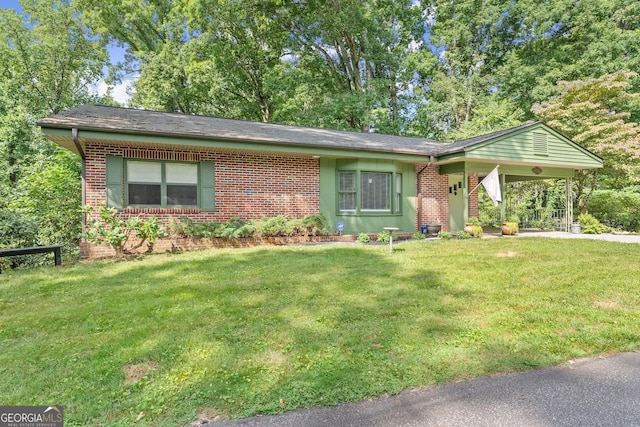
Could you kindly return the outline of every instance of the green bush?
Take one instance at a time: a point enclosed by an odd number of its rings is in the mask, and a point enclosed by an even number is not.
[[[391,238],[391,234],[386,230],[383,231],[377,234],[376,239],[377,242],[382,243],[387,243],[389,242]]]
[[[447,231],[441,231],[438,233],[438,237],[442,239],[451,239],[452,237],[452,233]]]
[[[370,238],[368,234],[366,233],[359,233],[358,237],[357,238],[357,242],[362,243],[368,243],[370,240]]]
[[[39,235],[38,222],[34,219],[9,210],[0,209],[0,248],[15,248],[35,246],[40,244]],[[0,269],[15,268],[29,266],[33,266],[42,264],[44,260],[49,259],[44,255],[30,255],[26,256],[4,258],[0,258]]]
[[[628,191],[601,190],[594,192],[590,200],[589,207],[589,212],[602,223],[611,227],[635,232],[640,231],[640,194]]]
[[[586,213],[584,214],[580,214],[578,218],[578,222],[581,227],[581,232],[585,234],[600,234],[610,232],[611,228],[607,226],[602,224],[591,214]]]
[[[473,235],[462,230],[457,233],[457,238],[461,240],[474,238],[473,237]]]
[[[132,217],[126,220],[118,217],[116,209],[101,206],[98,211],[98,215],[100,219],[95,218],[87,224],[86,238],[88,242],[95,244],[108,243],[113,247],[116,253],[116,257],[121,257],[125,255],[134,253],[146,243],[148,252],[152,251],[154,243],[161,238],[166,237],[164,227],[158,218],[151,218],[144,221],[138,217]],[[126,245],[134,235],[138,238],[137,244],[128,246]],[[91,214],[94,209],[90,206],[86,206],[84,209],[87,214]]]
[[[235,217],[221,224],[216,222],[198,222],[186,217],[179,219],[171,218],[169,222],[169,230],[173,235],[196,238],[215,238],[234,239],[244,237],[258,237],[262,238],[290,236],[315,236],[328,234],[328,225],[323,215],[310,215],[300,219],[290,219],[283,215],[274,217],[245,221]]]
[[[426,238],[426,235],[420,232],[415,232],[412,234],[412,238],[416,240],[422,240]]]
[[[0,209],[0,248],[15,248],[33,246],[38,244],[38,222],[34,219],[30,218],[9,210]]]

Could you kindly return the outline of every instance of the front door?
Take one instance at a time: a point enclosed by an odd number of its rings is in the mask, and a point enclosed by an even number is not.
[[[463,177],[463,175],[449,175],[449,188],[448,186],[449,198],[448,200],[449,204],[449,230],[454,233],[464,229],[464,200],[463,189],[461,188]]]

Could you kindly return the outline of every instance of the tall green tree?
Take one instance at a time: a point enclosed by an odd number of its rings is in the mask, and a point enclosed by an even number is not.
[[[555,82],[560,80],[569,81],[590,79],[622,70],[640,70],[640,2],[624,0],[586,0],[576,1],[554,0],[546,1],[543,6],[538,0],[518,0],[510,11],[520,24],[518,28],[513,48],[503,52],[501,64],[495,70],[501,92],[516,102],[522,110],[528,112],[533,104],[542,102],[557,94],[559,89]]]
[[[190,53],[184,51],[184,47],[193,35],[187,29],[185,13],[187,2],[179,0],[73,0],[74,7],[82,17],[84,23],[94,32],[99,35],[102,43],[111,43],[125,48],[125,59],[122,63],[112,64],[109,82],[115,82],[127,77],[135,77],[133,96],[130,105],[163,111],[181,112],[187,114],[204,113],[209,102],[205,88],[210,80],[205,70],[194,69],[191,65],[195,59]]]
[[[44,243],[54,226],[46,226],[43,219],[53,212],[69,212],[63,206],[80,202],[80,194],[76,189],[80,180],[79,171],[80,160],[76,157],[70,160],[76,166],[65,169],[67,179],[53,173],[59,165],[59,148],[44,139],[36,129],[35,122],[40,118],[54,114],[82,103],[97,101],[88,86],[100,80],[107,56],[103,45],[87,32],[68,0],[35,0],[22,3],[22,13],[11,9],[0,9],[0,60],[4,66],[0,78],[0,208],[3,219],[32,219],[38,226],[37,243]],[[46,187],[28,184],[35,179],[35,174],[56,177],[47,180],[52,194],[59,195],[47,203],[33,203],[38,210],[27,208],[22,202],[35,199],[34,194]],[[65,242],[78,241],[79,213],[71,217],[77,225],[59,230],[66,236]],[[12,229],[12,223],[2,225]]]
[[[266,0],[258,3],[246,0],[237,1],[221,0],[194,0],[187,12],[188,26],[198,35],[188,42],[187,49],[192,52],[195,59],[192,65],[201,70],[210,70],[215,74],[207,92],[214,115],[267,122],[273,121],[282,98],[278,96],[285,89],[283,75],[287,65],[284,58],[291,53],[286,43],[289,37],[279,17],[281,2],[277,0]]]
[[[497,83],[491,74],[505,50],[513,48],[513,39],[519,23],[513,20],[512,10],[514,2],[502,0],[435,0],[428,3],[425,14],[429,24],[427,42],[409,59],[416,72],[416,86],[424,101],[417,103],[416,117],[411,126],[413,132],[438,139],[451,139],[448,132],[458,132],[474,118],[474,112],[485,103],[501,102],[494,93]]]
[[[603,172],[608,187],[621,188],[627,185],[640,182],[640,125],[630,120],[632,105],[637,102],[638,94],[629,92],[632,79],[637,77],[637,73],[621,71],[585,81],[558,81],[558,94],[548,101],[534,106],[532,110],[535,115],[582,146],[603,158],[605,167]],[[576,178],[578,204],[581,212],[587,211],[589,197],[596,186],[597,171],[580,172]]]
[[[420,41],[425,29],[421,23],[422,11],[411,0],[329,1],[310,0],[291,3],[284,14],[291,37],[295,66],[304,71],[306,91],[296,94],[302,97],[310,96],[314,102],[308,113],[318,125],[369,131],[374,128],[392,133],[399,132],[403,118],[402,93],[408,90],[407,70],[403,68],[404,60],[410,53],[413,45]]]

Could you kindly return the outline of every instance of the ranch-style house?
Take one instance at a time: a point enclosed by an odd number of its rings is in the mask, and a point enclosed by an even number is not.
[[[339,223],[344,226],[343,234],[376,233],[387,227],[397,227],[400,231],[414,232],[426,224],[440,224],[443,230],[454,232],[461,230],[468,218],[478,215],[477,192],[469,194],[479,181],[498,165],[502,190],[507,182],[564,177],[569,189],[571,178],[577,170],[603,167],[601,159],[543,123],[536,122],[452,143],[448,143],[419,138],[312,128],[94,105],[86,105],[40,120],[38,124],[46,138],[80,156],[83,163],[83,205],[97,206],[104,204],[118,209],[122,215],[153,216],[166,221],[171,217],[189,217],[197,221],[223,222],[235,217],[247,219],[285,215],[292,217],[322,214],[333,229]]]

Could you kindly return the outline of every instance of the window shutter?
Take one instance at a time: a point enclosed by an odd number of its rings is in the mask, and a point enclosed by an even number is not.
[[[114,156],[106,156],[106,179],[107,201],[107,206],[119,209],[123,209],[123,158]]]
[[[200,206],[203,211],[215,211],[215,179],[214,162],[210,161],[204,161],[200,163],[199,179],[200,189]]]

